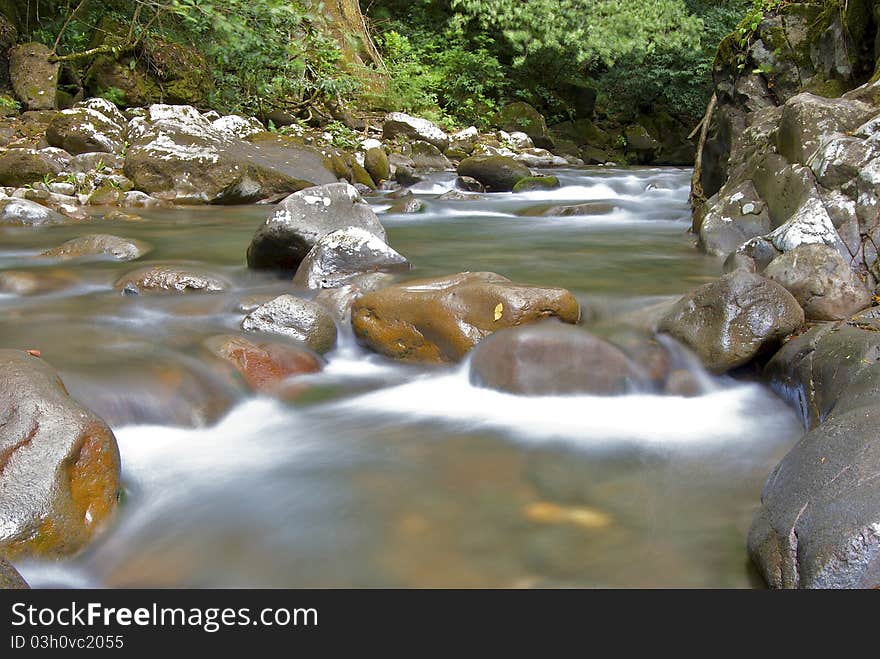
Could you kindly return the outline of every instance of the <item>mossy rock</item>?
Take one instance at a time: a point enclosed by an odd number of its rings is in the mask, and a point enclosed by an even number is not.
[[[531,176],[519,180],[514,186],[512,192],[517,193],[553,189],[560,187],[560,182],[556,176]]]
[[[549,142],[549,134],[545,118],[532,106],[524,102],[514,102],[506,106],[494,116],[493,123],[501,129],[510,132],[523,132],[531,138],[537,147],[546,149]]]
[[[383,148],[379,147],[375,147],[367,150],[364,159],[364,166],[371,177],[377,183],[391,178],[389,159]]]

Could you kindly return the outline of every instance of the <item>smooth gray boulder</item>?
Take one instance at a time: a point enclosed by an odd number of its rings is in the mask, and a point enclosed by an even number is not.
[[[320,354],[326,353],[335,346],[337,338],[337,330],[334,320],[328,311],[318,303],[285,294],[261,305],[246,316],[240,325],[243,330],[253,332],[261,332],[285,336],[299,341]]]

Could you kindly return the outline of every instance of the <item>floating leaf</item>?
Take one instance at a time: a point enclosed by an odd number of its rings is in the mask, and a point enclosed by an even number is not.
[[[495,322],[499,321],[502,317],[503,313],[503,305],[504,304],[500,303],[495,307],[494,312],[494,320]]]

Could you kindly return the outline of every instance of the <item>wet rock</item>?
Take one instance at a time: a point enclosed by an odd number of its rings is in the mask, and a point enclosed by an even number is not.
[[[115,282],[114,286],[125,294],[130,295],[143,295],[177,293],[204,292],[218,292],[228,289],[228,283],[221,278],[211,273],[198,268],[192,268],[188,266],[162,265],[155,265],[142,268],[126,274]]]
[[[86,545],[115,509],[119,484],[120,461],[115,437],[104,421],[69,397],[56,372],[45,362],[24,352],[3,349],[0,353],[0,416],[0,494],[0,549],[11,557],[24,554],[58,556],[74,553]]]
[[[577,323],[580,310],[576,299],[567,290],[518,284],[493,273],[460,273],[453,275],[409,282],[366,294],[356,301],[352,309],[352,326],[358,338],[372,350],[393,358],[414,361],[437,362],[452,362],[460,360],[471,348],[488,335],[502,328],[554,317],[569,323]]]
[[[39,226],[57,225],[69,223],[70,219],[59,213],[47,207],[29,200],[16,198],[0,198],[0,224],[7,225],[40,227]]]
[[[476,193],[470,193],[457,190],[450,190],[437,197],[437,201],[472,201],[481,199],[480,195]]]
[[[386,140],[391,140],[401,137],[408,141],[419,140],[433,145],[441,151],[445,151],[449,145],[449,136],[437,126],[429,121],[398,112],[394,112],[386,115],[383,127],[383,135]]]
[[[461,161],[458,167],[458,173],[460,177],[470,177],[484,185],[489,192],[502,192],[511,191],[520,180],[531,177],[531,171],[527,166],[509,157],[501,156],[472,156]]]
[[[408,187],[415,185],[421,182],[423,178],[415,173],[414,167],[410,164],[398,164],[395,169],[394,178],[396,182],[403,186]]]
[[[354,302],[365,293],[387,287],[393,284],[395,278],[392,274],[378,272],[353,277],[344,284],[336,288],[322,290],[315,296],[314,301],[322,306],[331,313],[338,323],[350,323],[351,308]]]
[[[321,237],[336,230],[354,227],[366,230],[385,242],[386,236],[384,229],[373,211],[353,186],[346,183],[336,183],[317,187],[308,188],[285,198],[273,213],[255,233],[247,252],[248,267],[255,269],[268,269],[294,272],[311,249]]]
[[[816,197],[809,197],[794,213],[789,220],[769,234],[767,238],[779,251],[784,252],[790,251],[801,245],[810,244],[823,244],[833,248],[843,255],[849,254],[835,227],[832,220],[820,198]]]
[[[507,142],[515,149],[531,149],[536,147],[533,141],[526,133],[519,131],[509,133]]]
[[[139,190],[164,199],[184,203],[241,203],[258,201],[337,180],[323,155],[315,149],[300,144],[292,138],[263,134],[244,140],[218,129],[191,106],[151,105],[145,117],[135,117],[129,124],[130,146],[126,153],[125,172]]]
[[[243,139],[256,135],[265,131],[265,128],[261,122],[254,117],[244,117],[236,115],[225,115],[213,120],[211,123],[213,128],[231,137],[235,137]]]
[[[351,278],[360,274],[383,271],[388,272],[406,271],[411,267],[407,259],[394,250],[374,234],[364,229],[353,227],[348,227],[324,235],[314,245],[300,265],[293,280],[295,285],[311,289],[332,288],[338,287]]]
[[[554,154],[547,150],[534,148],[525,150],[513,156],[514,160],[532,168],[564,167],[570,164],[566,158]]]
[[[54,150],[21,148],[0,150],[0,185],[5,186],[17,187],[58,175],[64,168],[67,161]]]
[[[825,245],[801,245],[777,258],[766,267],[764,276],[782,285],[794,296],[803,309],[807,320],[835,320],[844,319],[871,305],[871,293],[850,267],[849,262],[836,250]]]
[[[69,259],[89,257],[106,257],[119,261],[130,261],[138,259],[151,251],[153,247],[146,242],[105,234],[90,234],[66,242],[59,246],[43,252],[40,256],[62,259]]]
[[[880,416],[880,407],[875,403],[829,419],[803,437],[774,470],[765,484],[761,498],[762,504],[749,534],[748,545],[750,555],[769,585],[776,588],[880,588],[880,489],[876,485],[876,476],[880,469],[880,444],[876,437]]]
[[[328,352],[335,346],[337,335],[336,325],[329,313],[320,304],[289,295],[282,295],[262,305],[247,315],[240,326],[246,331],[262,332],[286,336],[301,342],[311,349],[321,354]]]
[[[253,343],[242,337],[231,335],[210,337],[204,344],[214,354],[229,363],[241,376],[252,390],[262,393],[273,394],[279,393],[284,389],[285,380],[294,376],[318,372],[323,369],[324,362],[319,356],[305,349],[277,342],[267,342]]]
[[[470,371],[471,382],[475,385],[522,395],[562,395],[585,394],[608,396],[620,395],[647,388],[649,379],[618,347],[577,327],[553,322],[502,329],[484,340],[473,350]]]
[[[809,159],[808,164],[821,185],[828,189],[842,189],[857,178],[861,170],[872,160],[880,156],[880,144],[844,134],[836,133],[828,136],[823,137],[816,151]]]
[[[0,292],[21,296],[37,295],[59,291],[72,287],[78,283],[76,276],[69,271],[41,270],[5,270],[0,273]]]
[[[652,137],[646,128],[637,124],[626,126],[624,133],[626,140],[626,147],[627,153],[631,154],[636,158],[637,162],[643,163],[647,163],[653,160],[661,145],[654,137]]]
[[[452,164],[446,156],[435,146],[426,142],[421,141],[417,141],[412,144],[412,151],[411,156],[415,168],[422,170],[442,170],[452,169]]]
[[[97,152],[118,153],[123,149],[127,124],[117,124],[109,117],[97,110],[89,107],[80,107],[61,111],[47,128],[46,139],[51,146],[61,148],[74,155],[79,154]]]
[[[121,207],[130,208],[168,208],[173,207],[171,203],[165,200],[159,199],[139,191],[130,191],[123,194],[119,203]]]
[[[50,110],[56,108],[60,63],[50,61],[51,52],[45,45],[37,43],[25,43],[12,48],[9,54],[9,73],[15,95],[28,110]]]
[[[596,216],[612,214],[617,208],[614,204],[605,202],[588,202],[580,204],[568,205],[539,206],[527,209],[521,215],[528,216],[565,217]]]
[[[515,193],[553,189],[560,187],[560,183],[557,177],[553,176],[530,176],[517,182],[512,191]]]
[[[15,568],[15,567],[0,555],[0,590],[26,589],[30,588],[27,583]]]
[[[393,200],[386,213],[391,214],[413,214],[422,212],[424,209],[424,203],[409,191],[408,193]]]
[[[383,148],[379,147],[374,147],[367,150],[364,157],[364,167],[373,179],[377,183],[391,179],[390,165],[387,154]]]
[[[72,157],[67,169],[74,173],[87,173],[91,171],[95,171],[102,172],[106,170],[121,170],[124,165],[124,159],[120,156],[116,154],[103,152],[82,152]]]
[[[753,273],[740,269],[702,286],[680,300],[662,320],[658,328],[677,339],[694,351],[709,370],[720,373],[745,364],[761,352],[777,345],[787,336],[803,325],[804,314],[794,297],[780,285]]]
[[[456,185],[459,189],[470,192],[478,193],[482,193],[486,191],[485,186],[479,181],[474,178],[467,176],[458,176],[456,180]]]

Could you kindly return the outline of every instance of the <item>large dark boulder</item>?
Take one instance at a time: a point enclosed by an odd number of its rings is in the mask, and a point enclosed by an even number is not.
[[[9,53],[9,74],[14,92],[19,101],[29,110],[50,110],[57,107],[57,89],[59,78],[60,64],[50,60],[52,54],[49,48],[39,43],[26,43],[13,47]]]
[[[216,125],[191,106],[151,105],[145,115],[132,120],[129,125],[129,138],[131,144],[126,153],[125,173],[138,189],[160,198],[180,203],[247,203],[273,198],[312,186],[336,181],[325,157],[317,150],[281,136],[257,135],[244,140],[233,131]]]
[[[61,111],[48,125],[46,139],[51,146],[61,148],[74,155],[94,152],[121,153],[126,137],[127,123],[121,124],[98,110],[90,107],[78,107]]]
[[[54,369],[40,359],[16,350],[0,350],[0,551],[11,557],[24,554],[56,556],[70,554],[82,548],[110,516],[116,507],[119,482],[120,460],[114,435],[104,421],[70,397]]]
[[[471,354],[470,381],[479,386],[522,395],[562,395],[587,394],[608,396],[621,395],[649,388],[650,381],[646,374],[618,347],[575,326],[552,322],[543,322],[500,330],[479,343]]]
[[[326,185],[308,188],[289,196],[283,200],[272,214],[256,231],[248,248],[247,261],[250,268],[295,272],[303,260],[318,240],[328,233],[350,227],[362,228],[386,242],[385,231],[369,204],[361,196],[357,189],[346,183],[333,183]]]
[[[507,105],[498,112],[493,119],[493,123],[499,128],[509,133],[520,132],[525,133],[533,142],[535,146],[545,149],[552,148],[553,144],[545,119],[534,107],[524,102],[515,102]]]
[[[46,177],[54,177],[64,170],[70,159],[69,154],[54,148],[49,149],[11,148],[0,150],[0,186],[18,187],[39,181]]]
[[[851,410],[827,420],[804,437],[780,463],[769,477],[762,492],[762,504],[751,529],[748,541],[749,553],[769,585],[778,588],[880,588],[880,489],[877,485],[877,475],[880,471],[880,405],[871,405]]]
[[[472,156],[464,159],[460,162],[457,170],[460,177],[470,177],[484,185],[489,192],[511,192],[519,181],[532,176],[531,170],[524,164],[506,156],[486,156]]]
[[[693,350],[710,371],[721,373],[745,364],[761,352],[776,346],[787,336],[803,325],[804,313],[794,297],[780,285],[756,274],[739,269],[699,288],[682,298],[661,320],[658,330],[669,334]]]
[[[358,338],[372,350],[390,357],[409,361],[442,362],[458,362],[477,343],[499,329],[553,317],[568,323],[576,323],[580,315],[579,304],[571,293],[563,289],[518,284],[494,273],[460,273],[454,275],[414,281],[381,289],[364,295],[355,301],[352,308],[352,326]]]

